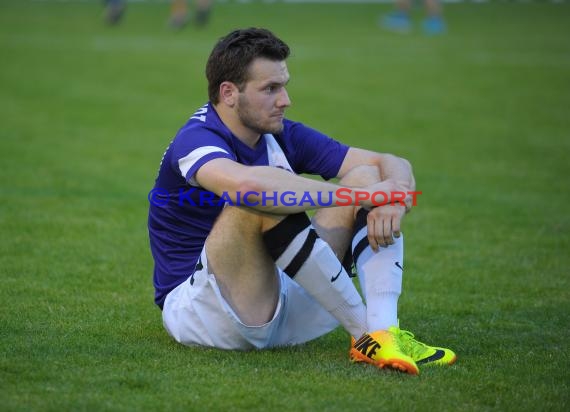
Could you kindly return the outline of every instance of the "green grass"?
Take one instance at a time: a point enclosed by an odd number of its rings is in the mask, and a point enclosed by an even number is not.
[[[570,218],[568,177],[570,173],[570,6],[566,4],[465,4],[448,6],[449,35],[429,39],[417,33],[401,37],[377,29],[377,15],[390,9],[387,5],[218,4],[209,27],[173,33],[166,28],[167,4],[131,4],[125,23],[112,29],[101,25],[101,3],[0,2],[0,300],[0,409],[8,411],[51,410],[431,410],[504,411],[567,410],[569,406]],[[424,369],[418,378],[348,364],[348,335],[341,330],[300,347],[260,352],[240,353],[182,347],[172,342],[162,328],[159,311],[152,305],[151,264],[146,229],[147,199],[162,153],[177,129],[206,100],[204,62],[216,39],[231,29],[251,25],[270,27],[292,46],[289,116],[354,145],[401,155],[413,161],[420,195],[418,207],[406,218],[406,275],[400,305],[401,324],[427,341],[455,348],[460,361],[449,369]]]

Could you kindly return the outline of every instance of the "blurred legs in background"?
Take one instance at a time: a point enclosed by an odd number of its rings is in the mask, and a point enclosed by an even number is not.
[[[172,0],[169,24],[172,28],[179,29],[183,28],[190,20],[190,10],[188,0]],[[119,23],[125,14],[126,8],[126,0],[104,0],[105,7],[104,16],[105,22],[110,25],[115,25]],[[213,2],[213,0],[194,0],[195,5],[194,12],[194,23],[198,26],[204,26],[208,22]]]
[[[112,25],[119,23],[124,14],[126,6],[125,0],[105,0],[105,7],[104,18],[107,24]]]
[[[170,26],[176,29],[182,28],[190,21],[189,14],[188,0],[172,0],[171,13],[169,21]],[[198,26],[203,26],[208,22],[212,6],[213,0],[195,0],[195,10],[194,23]]]
[[[446,31],[446,27],[445,22],[442,15],[442,7],[439,0],[424,0],[426,16],[422,24],[423,31],[427,34],[441,34]]]
[[[382,17],[380,21],[380,25],[387,30],[403,33],[407,33],[411,31],[412,27],[412,22],[410,17],[412,6],[412,0],[396,0],[395,6],[395,10],[387,15]],[[426,16],[422,23],[422,28],[425,33],[431,35],[443,34],[446,30],[446,25],[442,13],[442,7],[439,0],[424,0],[425,12]]]

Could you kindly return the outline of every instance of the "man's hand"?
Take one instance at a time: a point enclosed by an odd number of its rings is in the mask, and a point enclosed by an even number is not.
[[[378,251],[378,247],[386,247],[394,243],[393,237],[399,237],[401,220],[406,212],[406,207],[399,204],[387,204],[389,205],[379,206],[371,209],[367,217],[368,240],[371,247],[374,251]]]
[[[390,179],[383,181],[367,187],[366,190],[372,193],[377,192],[384,192],[387,197],[387,204],[378,206],[371,201],[379,197],[371,195],[371,200],[366,202],[362,202],[362,207],[371,208],[367,219],[368,237],[369,243],[373,250],[377,251],[379,247],[386,247],[394,243],[393,237],[399,237],[401,220],[409,208],[406,206],[411,203],[411,198],[407,193],[410,189],[408,182],[397,181]],[[400,196],[393,196],[397,193],[406,193],[406,198],[402,200]]]
[[[373,184],[362,189],[357,189],[355,190],[368,192],[368,197],[365,199],[359,199],[359,205],[368,209],[389,204],[397,204],[402,206],[406,206],[406,211],[411,207],[413,198],[410,194],[411,189],[408,182],[398,181],[392,179],[388,179],[383,181]]]

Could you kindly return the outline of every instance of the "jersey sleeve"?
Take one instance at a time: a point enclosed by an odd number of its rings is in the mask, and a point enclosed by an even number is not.
[[[170,160],[172,169],[186,180],[191,185],[198,186],[195,176],[200,167],[211,160],[218,158],[226,158],[235,160],[236,158],[232,150],[224,139],[214,132],[206,128],[194,127],[189,127],[180,131],[173,143],[173,152]]]
[[[343,161],[350,147],[337,141],[318,131],[299,123],[288,120],[284,122],[284,129],[283,134],[288,144],[292,146],[290,149],[290,155],[293,162],[292,166],[298,174],[305,173],[319,175],[327,180],[337,176]]]

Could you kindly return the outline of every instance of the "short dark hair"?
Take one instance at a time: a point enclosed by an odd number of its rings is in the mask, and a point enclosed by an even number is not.
[[[283,61],[289,56],[290,52],[289,46],[268,30],[261,28],[249,28],[236,30],[221,38],[213,49],[208,59],[206,67],[206,75],[208,82],[208,90],[209,100],[214,104],[219,103],[219,86],[225,81],[229,81],[237,85],[241,91],[248,79],[248,69],[253,60],[260,57],[275,61]]]

